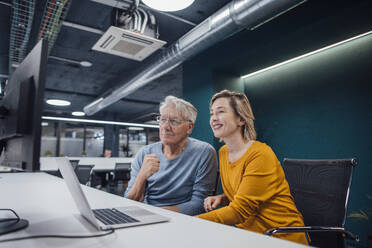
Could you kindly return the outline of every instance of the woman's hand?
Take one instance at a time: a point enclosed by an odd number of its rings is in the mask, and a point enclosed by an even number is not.
[[[206,212],[207,212],[211,211],[215,209],[223,203],[226,199],[225,200],[226,196],[224,194],[220,194],[222,195],[212,196],[205,198],[204,203],[204,208]]]

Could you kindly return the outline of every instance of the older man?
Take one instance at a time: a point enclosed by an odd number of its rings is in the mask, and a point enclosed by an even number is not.
[[[188,102],[173,96],[168,96],[160,105],[160,115],[158,119],[159,125],[159,135],[161,141],[144,147],[138,152],[132,164],[131,179],[126,190],[125,197],[133,200],[146,202],[146,203],[189,215],[195,215],[204,212],[203,201],[206,196],[212,193],[215,187],[217,171],[217,164],[216,153],[213,147],[207,143],[189,137],[193,129],[197,114],[197,111],[193,105]]]

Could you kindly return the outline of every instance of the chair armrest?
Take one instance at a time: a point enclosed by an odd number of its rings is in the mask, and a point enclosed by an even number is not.
[[[359,237],[341,227],[333,227],[313,226],[303,226],[301,227],[280,227],[271,229],[265,232],[265,234],[271,236],[272,234],[279,233],[289,233],[306,232],[310,232],[308,233],[315,232],[334,232],[341,233],[343,237],[343,238],[347,238],[359,242]]]

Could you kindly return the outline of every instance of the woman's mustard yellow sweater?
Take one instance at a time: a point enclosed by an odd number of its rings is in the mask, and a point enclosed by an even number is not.
[[[240,159],[230,164],[228,158],[228,150],[226,145],[219,150],[220,172],[223,191],[230,201],[229,205],[204,214],[199,215],[199,217],[208,220],[229,225],[234,225],[241,228],[259,233],[263,233],[270,228],[288,226],[304,226],[302,215],[295,206],[293,198],[290,193],[289,186],[285,178],[284,172],[276,156],[270,147],[263,143],[255,141]],[[308,244],[303,233],[293,233],[291,234],[275,234],[276,237],[304,244]]]

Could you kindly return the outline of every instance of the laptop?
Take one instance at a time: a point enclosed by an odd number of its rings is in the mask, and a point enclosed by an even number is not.
[[[106,230],[113,229],[157,223],[169,221],[169,218],[160,215],[149,211],[134,205],[132,206],[100,209],[91,209],[91,208],[70,162],[65,156],[60,158],[55,158],[57,164],[75,203],[82,216],[89,222],[99,230]]]

